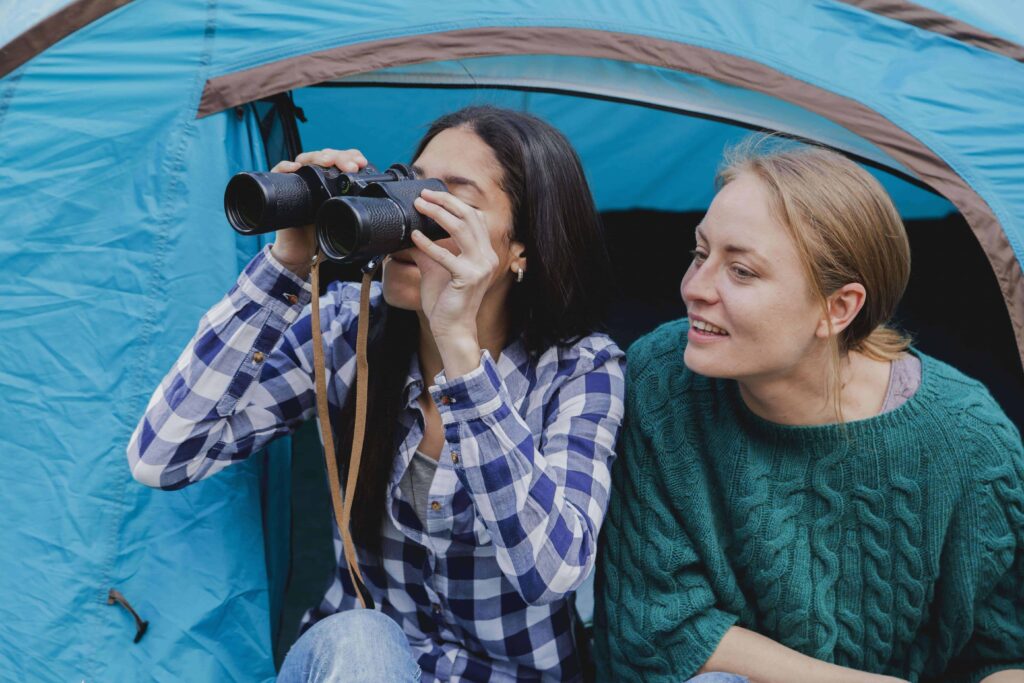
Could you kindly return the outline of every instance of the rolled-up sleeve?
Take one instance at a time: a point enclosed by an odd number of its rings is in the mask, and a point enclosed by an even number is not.
[[[145,485],[174,490],[208,477],[231,464],[244,459],[276,437],[292,431],[316,412],[312,363],[311,284],[297,277],[272,258],[269,245],[250,262],[227,295],[203,316],[194,336],[154,393],[128,444],[127,457],[134,477]],[[346,347],[352,320],[358,311],[337,289],[320,298],[324,342]],[[334,348],[333,355],[345,355],[344,349]]]

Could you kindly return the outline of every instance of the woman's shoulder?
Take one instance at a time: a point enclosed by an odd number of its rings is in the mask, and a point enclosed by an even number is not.
[[[627,354],[628,359],[631,369],[639,370],[655,363],[660,369],[664,364],[675,365],[683,365],[682,359],[686,344],[689,325],[689,318],[681,318],[661,325],[652,331],[642,336],[630,345]]]
[[[929,404],[929,408],[951,423],[964,428],[979,427],[1007,426],[1016,431],[1011,422],[985,385],[949,364],[914,348],[913,352],[921,361],[922,380],[919,391],[923,391],[923,397]]]
[[[950,450],[958,451],[961,457],[968,459],[974,473],[981,473],[992,467],[1010,466],[1019,471],[1024,460],[1024,448],[1019,431],[984,385],[951,365],[915,349],[914,353],[922,360],[922,382],[919,390],[924,408],[933,424],[942,426],[942,432],[948,435]]]
[[[582,376],[598,369],[607,372],[612,372],[620,376],[624,374],[622,369],[625,364],[625,354],[615,341],[605,333],[593,332],[567,343],[554,345],[542,353],[535,361],[536,371],[541,375],[549,373],[564,379]]]

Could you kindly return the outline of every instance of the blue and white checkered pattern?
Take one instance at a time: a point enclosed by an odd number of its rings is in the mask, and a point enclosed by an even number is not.
[[[623,414],[624,355],[608,337],[594,333],[568,348],[552,348],[533,360],[516,340],[495,360],[485,351],[478,369],[452,381],[439,374],[429,390],[442,416],[446,441],[430,492],[426,529],[398,485],[422,437],[422,415],[417,400],[424,389],[416,358],[411,362],[399,427],[402,441],[391,479],[381,556],[360,551],[360,563],[375,603],[401,625],[428,681],[574,680],[578,677],[569,594],[584,581],[593,565],[598,534],[608,501],[614,445]],[[134,477],[149,485],[170,490],[194,483],[245,457],[315,415],[310,313],[311,287],[275,262],[267,247],[251,261],[229,293],[202,318],[197,333],[154,394],[127,450]],[[332,421],[343,404],[355,373],[354,355],[359,285],[334,282],[320,301]],[[320,606],[307,614],[305,623],[356,605],[336,528],[337,573]],[[375,284],[370,305],[380,306],[380,288]]]

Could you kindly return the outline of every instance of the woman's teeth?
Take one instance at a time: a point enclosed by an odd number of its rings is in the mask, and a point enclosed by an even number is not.
[[[704,321],[696,320],[692,322],[693,327],[705,333],[727,336],[729,334],[723,329]]]

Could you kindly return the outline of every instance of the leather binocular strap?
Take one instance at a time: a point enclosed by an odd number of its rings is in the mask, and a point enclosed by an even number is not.
[[[341,536],[348,571],[361,607],[374,607],[363,580],[350,528],[351,508],[360,467],[366,423],[368,377],[367,344],[369,321],[369,299],[373,272],[363,274],[357,332],[356,358],[357,362],[354,430],[346,484],[343,499],[340,488],[340,480],[335,453],[335,447],[329,412],[323,342],[319,310],[319,267],[323,257],[318,253],[312,267],[312,283],[313,295],[311,311],[312,317],[314,369],[318,418],[321,426],[328,480],[336,522]]]

